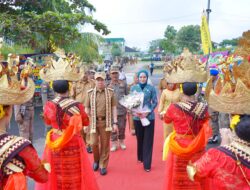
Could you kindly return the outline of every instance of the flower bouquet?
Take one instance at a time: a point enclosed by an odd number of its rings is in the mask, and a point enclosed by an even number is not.
[[[134,92],[131,93],[127,95],[120,99],[119,103],[130,111],[133,111],[131,110],[139,107],[142,106],[144,97],[144,94],[143,93],[139,93],[134,91]]]
[[[143,126],[147,126],[151,123],[150,122],[147,118],[147,115],[152,111],[146,106],[142,107],[140,107],[132,109],[132,114],[137,117],[139,117]]]
[[[122,105],[126,108],[131,112],[133,116],[139,117],[143,126],[148,126],[150,123],[148,119],[146,117],[151,110],[146,106],[143,106],[144,94],[141,92],[137,92],[135,91],[129,94],[130,95],[125,96],[119,101],[121,105]]]

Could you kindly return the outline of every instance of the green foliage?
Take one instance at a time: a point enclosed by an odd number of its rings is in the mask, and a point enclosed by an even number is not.
[[[68,44],[62,47],[64,48],[66,52],[73,52],[80,56],[82,61],[88,63],[93,63],[94,61],[98,61],[98,62],[102,61],[102,59],[98,51],[98,45],[102,40],[103,42],[103,38],[95,34],[91,33],[83,33],[80,38],[79,40],[75,40]]]
[[[214,52],[227,51],[232,51],[232,48],[220,47],[221,48],[214,49]]]
[[[158,48],[161,48],[162,50],[162,43],[163,39],[157,39],[152,41],[151,40],[149,48],[149,52],[152,53]]]
[[[87,15],[86,8],[91,12],[96,10],[87,0],[35,0],[31,1],[25,0],[8,0],[6,1],[0,1],[0,34],[17,44],[26,44],[31,46],[32,48],[37,49],[41,52],[51,53],[54,49],[53,45],[60,47],[64,46],[74,40],[81,40],[80,28],[85,24],[92,24],[96,30],[103,33],[105,35],[109,33],[107,27],[102,23],[96,20],[91,16]]]
[[[157,49],[158,47],[162,49],[163,49],[166,54],[172,54],[181,53],[184,47],[189,48],[190,51],[194,52],[198,52],[200,49],[201,40],[200,37],[200,28],[197,24],[196,26],[192,25],[184,26],[178,31],[172,26],[168,25],[164,33],[164,39],[159,39],[151,41],[150,44],[149,52],[151,53]]]
[[[177,33],[177,30],[173,27],[175,26],[172,26],[168,25],[164,33],[164,36],[167,40],[174,41],[176,37]]]
[[[169,53],[174,54],[176,51],[176,41],[175,43],[176,39],[177,31],[173,26],[168,25],[165,31],[164,36],[165,38],[162,40],[161,45],[164,50],[165,53]]]
[[[235,46],[237,46],[239,39],[240,38],[236,38],[232,39],[231,40],[229,39],[224,39],[219,45],[224,47],[228,45]]]
[[[4,56],[6,60],[9,53],[20,54],[30,54],[35,53],[34,50],[33,50],[29,47],[25,47],[18,45],[16,45],[16,44],[12,46],[4,44],[0,50],[1,54],[4,55]]]
[[[119,45],[117,44],[113,44],[111,49],[111,53],[113,57],[120,56],[122,55],[122,51]]]
[[[187,48],[192,52],[196,52],[200,50],[201,39],[200,32],[200,26],[196,25],[190,25],[186,26],[183,26],[178,32],[176,38],[176,42],[178,46],[181,50],[186,47]]]

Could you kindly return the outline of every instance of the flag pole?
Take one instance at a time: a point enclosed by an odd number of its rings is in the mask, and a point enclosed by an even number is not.
[[[209,15],[212,11],[210,8],[210,0],[208,0],[208,5],[206,10],[207,14],[207,22],[209,26]]]

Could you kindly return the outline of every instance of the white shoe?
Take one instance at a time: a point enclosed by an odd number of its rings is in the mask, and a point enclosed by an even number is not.
[[[125,145],[123,140],[120,140],[119,143],[122,150],[125,150],[126,149],[126,145]]]
[[[112,145],[110,150],[111,152],[115,152],[118,148],[117,146],[117,142],[112,142]]]

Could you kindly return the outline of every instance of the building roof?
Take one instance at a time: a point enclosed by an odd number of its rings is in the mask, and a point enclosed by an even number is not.
[[[140,52],[127,46],[125,46],[125,52],[128,53],[133,53]]]
[[[121,42],[125,42],[125,39],[123,38],[105,38],[105,41],[108,43]]]

